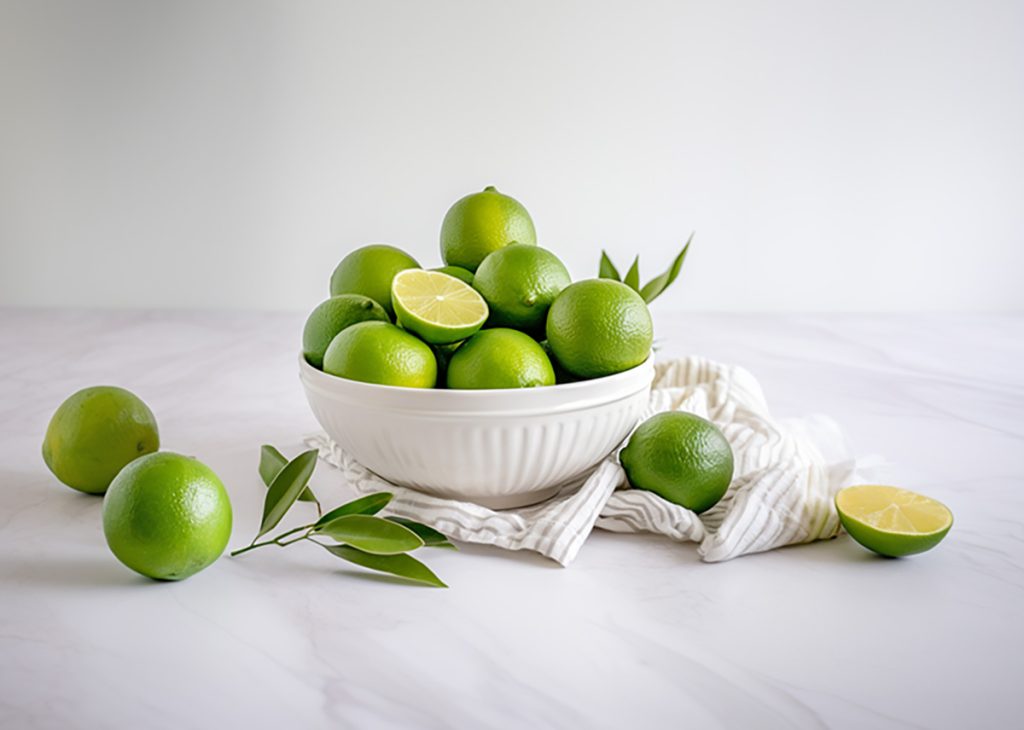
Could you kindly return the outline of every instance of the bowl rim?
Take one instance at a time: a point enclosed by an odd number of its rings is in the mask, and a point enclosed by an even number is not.
[[[654,355],[652,350],[644,361],[633,367],[614,374],[567,383],[558,383],[554,385],[523,388],[474,389],[420,388],[379,384],[345,378],[327,373],[311,365],[300,351],[299,355],[300,375],[312,378],[324,386],[334,385],[356,389],[365,389],[367,393],[388,393],[408,395],[410,397],[422,397],[460,399],[483,399],[497,395],[506,396],[513,393],[525,398],[545,397],[537,394],[563,393],[575,391],[597,390],[605,386],[615,385],[628,381],[632,381],[643,368],[653,365]],[[441,392],[447,396],[440,396]]]
[[[605,408],[650,392],[655,378],[654,354],[650,353],[644,362],[628,370],[608,376],[578,382],[532,388],[463,390],[390,386],[351,380],[328,374],[311,366],[300,353],[299,378],[314,412],[325,407],[328,402],[351,409],[390,413],[400,418],[426,418],[445,421],[460,421],[488,418],[503,421],[510,418],[560,417],[570,413],[581,413],[597,408]]]

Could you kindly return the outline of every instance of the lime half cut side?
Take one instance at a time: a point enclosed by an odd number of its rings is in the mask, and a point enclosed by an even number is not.
[[[453,276],[441,272],[415,269],[409,269],[397,273],[392,283],[392,299],[399,323],[404,328],[415,333],[428,343],[438,345],[449,344],[465,339],[481,328],[487,319],[489,311],[486,302],[478,292],[466,283]]]
[[[837,495],[835,501],[842,525],[857,542],[876,553],[890,557],[901,557],[926,551],[936,546],[948,534],[953,522],[952,513],[944,504],[921,494],[891,486],[875,485],[861,485],[844,488]]]

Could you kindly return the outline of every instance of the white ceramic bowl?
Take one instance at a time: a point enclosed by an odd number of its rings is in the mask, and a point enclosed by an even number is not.
[[[562,385],[525,389],[489,390],[414,389],[370,384],[331,376],[312,367],[300,356],[300,377],[314,415],[329,436],[358,461],[387,480],[439,496],[475,502],[498,510],[542,501],[606,457],[634,427],[647,404],[653,373],[652,358],[628,371],[606,377]]]

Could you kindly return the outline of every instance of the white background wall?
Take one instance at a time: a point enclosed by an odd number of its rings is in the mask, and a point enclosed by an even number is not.
[[[307,309],[326,295],[329,273],[347,249],[377,240],[405,247],[425,264],[436,265],[439,223],[451,201],[490,183],[524,201],[535,219],[541,243],[559,253],[576,277],[593,276],[602,245],[623,265],[638,251],[649,275],[664,267],[691,229],[698,233],[683,277],[658,307],[714,310],[973,310],[1024,309],[1024,2],[793,1],[673,2],[172,2],[0,1],[0,305]]]

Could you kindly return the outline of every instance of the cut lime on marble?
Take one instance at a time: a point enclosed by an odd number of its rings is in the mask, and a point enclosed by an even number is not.
[[[464,281],[442,272],[409,269],[398,273],[393,280],[391,298],[401,326],[418,335],[426,342],[437,345],[453,343],[465,339],[481,328],[488,316],[489,310],[482,296]]]
[[[947,534],[953,523],[952,513],[946,506],[934,499],[897,487],[878,485],[859,485],[845,488],[836,495],[835,502],[843,527],[859,543],[870,550],[887,557],[901,557],[924,552],[936,546]]]

